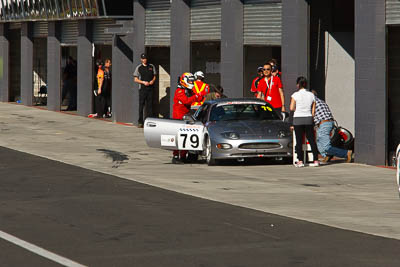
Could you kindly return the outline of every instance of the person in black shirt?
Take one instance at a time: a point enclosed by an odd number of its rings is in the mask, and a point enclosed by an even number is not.
[[[112,82],[112,76],[110,68],[111,66],[111,60],[106,58],[104,68],[104,73],[103,90],[105,101],[104,113],[106,117],[111,117],[111,102]]]
[[[134,81],[139,84],[139,114],[138,127],[142,128],[144,121],[143,114],[144,106],[146,106],[146,116],[151,116],[152,112],[152,102],[153,86],[156,79],[156,70],[153,64],[148,64],[147,56],[144,52],[141,55],[141,64],[137,66],[134,72]]]

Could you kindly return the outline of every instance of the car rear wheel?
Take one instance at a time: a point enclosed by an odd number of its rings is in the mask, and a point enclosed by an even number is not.
[[[206,161],[209,166],[213,166],[217,164],[217,160],[213,158],[212,151],[211,140],[209,136],[207,136],[206,143]]]

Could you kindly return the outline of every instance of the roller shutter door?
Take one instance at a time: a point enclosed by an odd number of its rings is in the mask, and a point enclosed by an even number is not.
[[[12,23],[9,24],[9,29],[21,29],[21,22],[14,22]]]
[[[115,24],[114,20],[110,19],[106,19],[104,20],[94,20],[93,23],[93,43],[98,44],[107,44],[111,45],[113,36],[112,34],[106,34],[105,32],[106,28],[110,27],[110,26]]]
[[[146,0],[145,21],[145,46],[170,46],[170,34],[171,30],[170,21],[170,0]]]
[[[191,0],[191,15],[190,38],[192,41],[209,40],[221,40],[221,4],[220,0]]]
[[[78,22],[76,21],[64,21],[62,22],[62,26],[61,43],[64,45],[77,45],[78,31]]]
[[[42,22],[34,22],[33,31],[33,37],[36,38],[44,38],[48,36],[48,23],[44,21],[40,21]]]
[[[400,24],[400,1],[396,0],[386,0],[386,24]]]
[[[282,6],[281,2],[246,0],[244,3],[244,45],[258,45],[281,46],[282,19]]]

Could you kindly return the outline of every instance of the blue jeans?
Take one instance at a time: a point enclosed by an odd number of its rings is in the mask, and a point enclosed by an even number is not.
[[[317,143],[318,149],[320,153],[323,157],[330,156],[335,156],[341,158],[347,158],[347,154],[348,150],[343,149],[331,146],[330,135],[330,133],[334,127],[334,123],[332,122],[324,122],[324,123],[320,125],[317,131]]]

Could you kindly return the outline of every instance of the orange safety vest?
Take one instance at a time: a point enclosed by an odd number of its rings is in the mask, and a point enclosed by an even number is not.
[[[199,81],[195,81],[194,84],[194,89],[193,87],[194,94],[198,94],[203,91],[204,91],[207,85],[206,83]],[[204,102],[205,98],[203,97],[202,101],[198,102],[195,102],[190,105],[192,106],[201,106]],[[199,89],[198,82],[203,84],[201,86]]]

